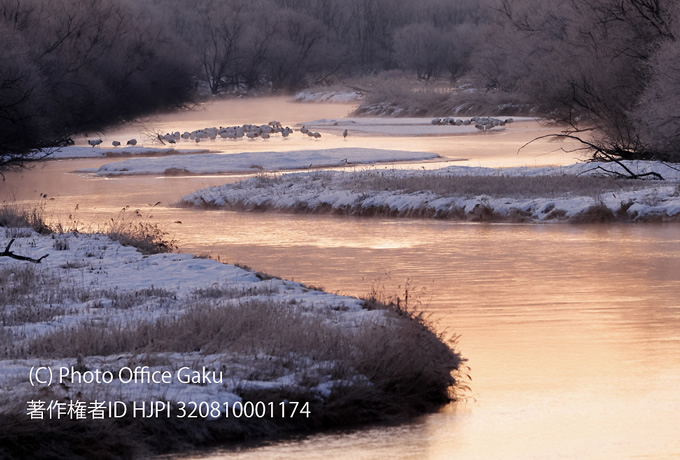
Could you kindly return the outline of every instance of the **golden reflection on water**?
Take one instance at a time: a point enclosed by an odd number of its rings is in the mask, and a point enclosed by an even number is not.
[[[254,244],[215,243],[212,250],[228,260],[240,260],[257,268],[342,292],[359,295],[367,293],[373,280],[380,277],[388,292],[404,288],[407,278],[414,292],[424,286],[423,308],[434,312],[440,327],[461,335],[458,346],[469,359],[472,392],[467,401],[403,427],[377,429],[349,434],[316,436],[303,444],[295,442],[245,452],[235,458],[317,458],[326,455],[342,458],[628,458],[636,457],[671,458],[680,451],[680,302],[680,235],[675,226],[478,225],[423,221],[398,221],[301,216],[223,215],[223,222],[245,219],[235,226],[257,227]],[[374,243],[385,239],[404,240],[400,247],[380,248]],[[277,224],[282,230],[268,241],[263,235]],[[324,246],[315,243],[328,238],[334,242]],[[301,234],[306,233],[309,243],[305,245]]]
[[[166,206],[190,191],[235,178],[166,178],[134,177],[105,180],[68,174],[71,170],[99,165],[105,160],[50,162],[31,171],[10,173],[0,187],[0,200],[36,200],[39,193],[47,193],[46,216],[64,223],[75,220],[83,224],[105,221],[126,205],[144,210],[159,200],[163,203],[152,210],[153,220],[179,240],[182,251],[219,256],[224,261],[244,263],[258,270],[351,295],[364,295],[374,288],[401,295],[408,286],[412,302],[433,313],[439,328],[459,335],[458,347],[469,360],[472,390],[466,400],[405,425],[320,435],[223,454],[216,453],[212,458],[342,458],[467,459],[584,458],[680,458],[680,234],[676,225],[489,225],[403,219],[367,219],[320,216],[203,211]]]

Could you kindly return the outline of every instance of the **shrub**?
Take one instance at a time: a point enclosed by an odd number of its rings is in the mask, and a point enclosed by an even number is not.
[[[151,254],[173,252],[176,248],[176,240],[168,238],[168,233],[159,228],[157,224],[152,223],[150,211],[144,216],[138,208],[130,213],[128,205],[121,210],[116,218],[111,218],[103,228],[103,232],[113,240],[117,241],[126,246],[131,246],[136,248],[144,254]],[[157,202],[154,207],[159,204]]]

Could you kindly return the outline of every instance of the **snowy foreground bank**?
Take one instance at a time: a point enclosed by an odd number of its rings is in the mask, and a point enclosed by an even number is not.
[[[107,176],[141,174],[214,174],[235,172],[272,171],[288,169],[300,169],[343,166],[349,164],[364,164],[399,161],[438,159],[439,155],[425,152],[363,148],[336,148],[332,149],[306,150],[282,152],[246,152],[235,154],[219,154],[173,155],[160,158],[136,158],[104,165],[97,169],[82,171],[86,172],[94,172],[98,175]]]
[[[184,197],[180,204],[189,206],[243,210],[302,212],[329,212],[337,214],[444,218],[477,221],[545,222],[644,221],[680,221],[680,169],[657,162],[622,162],[635,174],[657,172],[665,181],[635,181],[612,178],[612,172],[625,173],[621,167],[613,163],[581,163],[565,167],[521,168],[498,169],[475,167],[453,166],[433,171],[393,170],[372,170],[357,172],[332,172],[322,171],[253,178],[237,183],[203,189]]]
[[[0,375],[0,458],[89,457],[126,457],[265,436],[401,418],[435,409],[450,400],[458,382],[453,378],[462,359],[419,319],[394,306],[336,295],[193,255],[170,253],[144,255],[101,234],[39,234],[25,228],[0,228],[0,313],[2,317]],[[37,263],[11,258],[11,254],[42,261]]]

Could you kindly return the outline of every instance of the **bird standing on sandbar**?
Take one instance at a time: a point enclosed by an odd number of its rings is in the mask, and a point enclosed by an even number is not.
[[[343,138],[346,139],[348,135],[348,131],[346,128],[343,133]]]

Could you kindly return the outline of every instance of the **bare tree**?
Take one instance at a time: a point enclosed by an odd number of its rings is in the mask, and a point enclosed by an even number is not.
[[[263,85],[267,68],[267,59],[271,51],[276,45],[276,39],[279,29],[278,11],[273,3],[268,0],[258,0],[255,7],[250,10],[247,19],[249,26],[246,31],[244,39],[244,59],[239,78],[239,82],[249,88],[254,88]]]
[[[619,158],[656,158],[660,153],[641,137],[640,125],[629,116],[640,100],[653,70],[648,64],[653,52],[665,41],[676,41],[670,25],[677,16],[670,7],[674,4],[669,0],[571,0],[565,1],[499,0],[499,10],[507,25],[488,52],[496,58],[489,61],[497,65],[498,81],[510,79],[515,87],[537,101],[555,120],[567,123],[570,133],[575,134],[587,130],[593,132],[594,144],[604,151]]]
[[[12,168],[43,157],[43,154],[34,150],[59,142],[59,137],[44,128],[47,122],[43,112],[43,88],[38,69],[28,57],[28,46],[12,27],[18,24],[0,23],[0,42],[4,44],[0,49],[0,60],[4,63],[0,67],[0,170]]]
[[[306,76],[320,70],[322,60],[319,52],[324,36],[324,28],[321,22],[304,14],[289,9],[279,10],[277,33],[274,45],[268,49],[267,63],[269,68],[268,72],[274,89],[300,87],[304,82]]]
[[[164,24],[153,20],[154,16],[137,3],[120,0],[0,0],[0,58],[4,64],[0,68],[0,169],[20,164],[43,156],[35,150],[68,142],[71,135],[85,130],[100,129],[107,124],[131,118],[144,112],[181,103],[189,99],[193,83],[191,69],[174,54],[180,47],[164,30]]]
[[[433,76],[437,75],[443,66],[446,49],[446,43],[442,38],[442,34],[433,25],[422,23],[417,24],[410,24],[397,30],[394,35],[394,49],[397,63],[404,69],[415,70],[419,79],[429,80]]]
[[[471,71],[472,58],[479,48],[481,42],[482,36],[479,25],[474,25],[471,23],[463,23],[459,25],[451,28],[442,36],[444,49],[443,56],[443,65],[449,73],[449,77],[452,82]]]
[[[193,44],[195,52],[198,57],[204,78],[213,94],[217,94],[224,91],[238,81],[239,68],[244,64],[243,48],[243,36],[246,25],[245,11],[246,3],[238,0],[223,2],[209,0],[197,4],[193,12],[194,27],[190,29],[188,37]]]
[[[641,143],[661,159],[680,162],[680,48],[675,37],[680,37],[680,7],[675,5],[673,17],[677,19],[672,22],[670,31],[672,36],[662,41],[648,62],[648,71],[649,79],[640,97],[639,101],[632,109],[630,115],[639,133]]]

